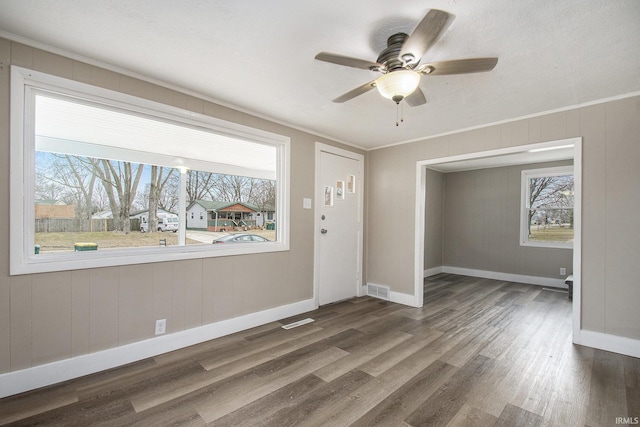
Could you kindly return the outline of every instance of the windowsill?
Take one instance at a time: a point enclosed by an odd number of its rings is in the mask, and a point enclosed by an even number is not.
[[[16,275],[62,271],[66,271],[93,268],[139,264],[219,257],[239,255],[259,254],[274,252],[289,251],[289,243],[279,242],[261,242],[259,243],[237,243],[226,245],[210,245],[214,247],[197,245],[191,246],[177,246],[124,249],[110,249],[94,251],[86,251],[55,254],[32,254],[24,259],[22,263],[16,265],[12,264],[10,275]]]
[[[539,242],[528,241],[524,242],[520,242],[520,246],[529,247],[549,248],[558,249],[573,249],[573,243],[569,243],[565,244],[557,242]]]

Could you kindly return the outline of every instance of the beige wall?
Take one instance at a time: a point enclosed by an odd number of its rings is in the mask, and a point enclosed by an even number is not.
[[[429,169],[426,170],[425,190],[425,231],[424,270],[443,266],[443,244],[444,204],[444,194],[445,174]]]
[[[414,221],[391,221],[387,216],[390,207],[413,218],[416,180],[416,161],[574,137],[583,137],[582,270],[582,329],[640,339],[640,288],[637,268],[640,251],[638,232],[640,228],[640,191],[640,96],[628,98],[425,140],[369,152],[367,280],[372,283],[390,285],[393,291],[413,294],[414,248]]]
[[[114,90],[291,137],[291,199],[290,250],[286,252],[181,261],[18,276],[9,276],[9,221],[0,221],[0,373],[18,370],[49,362],[73,357],[151,338],[156,319],[167,318],[167,333],[175,332],[311,298],[313,293],[313,210],[302,209],[302,198],[314,196],[314,153],[316,141],[340,146],[334,142],[248,115],[175,91],[19,44],[0,39],[0,218],[9,218],[9,63]]]
[[[561,249],[524,246],[519,245],[520,237],[521,170],[573,164],[571,161],[543,163],[486,169],[444,174],[444,222],[443,265],[455,267],[522,275],[559,279],[565,279],[559,273],[561,267],[566,268],[568,273],[572,273],[573,253],[572,249]]]

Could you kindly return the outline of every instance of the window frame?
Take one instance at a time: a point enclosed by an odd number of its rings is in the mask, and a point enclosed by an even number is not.
[[[543,241],[529,240],[528,225],[528,212],[530,208],[529,204],[530,194],[529,180],[533,178],[549,176],[554,176],[573,175],[574,179],[574,187],[575,185],[575,177],[573,165],[561,166],[521,170],[521,192],[520,215],[520,246],[567,249],[573,249],[573,241],[569,242],[549,241]],[[574,205],[571,209],[575,211],[575,199]]]
[[[11,66],[10,123],[10,275],[14,275],[160,262],[179,260],[285,251],[289,251],[290,209],[290,137],[285,136],[235,123],[161,103],[72,80],[17,66]],[[50,91],[123,110],[152,117],[158,120],[198,127],[227,136],[275,147],[277,160],[276,177],[276,207],[279,217],[279,226],[276,231],[276,241],[263,244],[211,245],[197,245],[127,248],[100,251],[66,252],[58,254],[34,255],[35,153],[35,113],[32,108],[25,112],[25,106],[35,106],[26,100],[36,91]],[[185,196],[181,196],[180,213],[180,239],[183,244],[186,227],[186,211]],[[185,194],[186,184],[185,173],[181,173],[181,194]]]

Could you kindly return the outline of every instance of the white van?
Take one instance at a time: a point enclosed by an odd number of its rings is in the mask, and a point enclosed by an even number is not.
[[[179,223],[178,216],[174,214],[158,213],[157,216],[158,222],[157,231],[163,232],[168,231],[177,232]],[[146,216],[142,216],[140,224],[140,232],[148,232],[148,219]]]

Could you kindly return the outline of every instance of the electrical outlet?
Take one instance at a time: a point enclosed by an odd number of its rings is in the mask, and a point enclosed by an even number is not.
[[[560,268],[560,275],[562,276],[566,275],[566,268]]]
[[[165,333],[166,331],[166,319],[159,319],[161,320],[156,320],[155,327],[155,335],[160,335]]]

